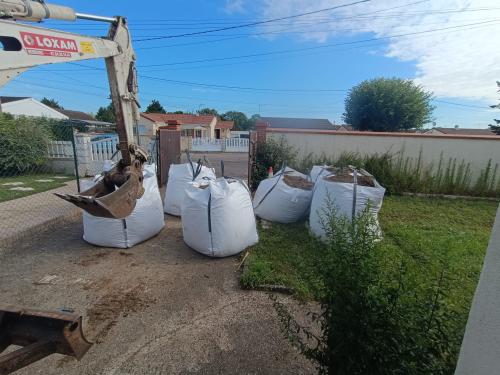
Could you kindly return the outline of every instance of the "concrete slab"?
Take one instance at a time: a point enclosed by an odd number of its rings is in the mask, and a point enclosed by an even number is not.
[[[95,343],[81,362],[58,355],[53,355],[18,372],[20,374],[120,374],[307,374],[315,372],[313,366],[299,354],[281,334],[275,311],[267,294],[261,292],[243,291],[238,287],[237,258],[211,259],[200,255],[184,245],[179,219],[167,217],[166,228],[158,236],[129,250],[124,250],[94,247],[82,241],[82,220],[77,217],[62,223],[53,229],[19,240],[0,254],[0,294],[4,303],[51,310],[64,307],[73,309],[84,316],[84,330],[88,338]],[[288,297],[283,297],[285,302],[300,311],[298,304]]]
[[[81,210],[69,203],[55,196],[53,192],[66,193],[77,193],[76,181],[70,181],[62,187],[16,199],[0,203],[0,246],[4,245],[9,242],[30,234],[37,230],[47,227],[64,217],[78,215]]]

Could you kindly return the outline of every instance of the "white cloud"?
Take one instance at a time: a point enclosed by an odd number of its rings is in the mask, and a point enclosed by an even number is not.
[[[245,11],[245,0],[226,0],[226,5],[225,3],[224,11],[229,14],[240,13],[244,13]]]
[[[500,33],[500,2],[496,0],[429,0],[414,4],[419,0],[407,0],[403,2],[391,0],[378,0],[336,10],[278,22],[263,26],[258,30],[269,38],[275,38],[282,34],[288,34],[305,41],[314,41],[320,43],[331,42],[334,37],[347,34],[362,39],[372,36],[383,37],[471,24],[491,20],[498,20],[491,23],[464,27],[410,36],[386,39],[388,46],[384,51],[386,56],[400,60],[414,62],[416,67],[415,77],[417,82],[441,97],[452,97],[496,102],[497,97],[495,81],[500,79],[500,51],[497,37]],[[262,19],[276,18],[346,4],[349,0],[260,0],[257,5]],[[243,8],[242,1],[235,1]]]

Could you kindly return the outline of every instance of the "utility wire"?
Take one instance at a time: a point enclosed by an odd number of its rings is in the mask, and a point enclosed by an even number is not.
[[[425,34],[434,32],[454,29],[458,29],[470,26],[492,23],[493,22],[499,22],[500,19],[491,20],[467,24],[427,30],[414,32],[391,35],[347,42],[336,43],[318,46],[281,50],[250,54],[215,58],[192,60],[177,62],[142,65],[137,67],[146,67],[167,66],[189,64],[207,62],[230,60],[236,59],[283,54],[305,51],[322,49],[339,46],[356,44],[382,40],[386,40],[403,37]]]
[[[222,31],[230,30],[255,26],[264,24],[268,24],[273,22],[296,18],[319,13],[352,6],[359,4],[370,2],[372,0],[360,0],[355,2],[354,2],[337,6],[304,13],[283,17],[261,21],[254,22],[250,23],[227,27],[194,32],[173,35],[161,36],[150,38],[140,39],[134,40],[138,42],[152,40],[167,39],[190,36],[194,35],[198,35]]]

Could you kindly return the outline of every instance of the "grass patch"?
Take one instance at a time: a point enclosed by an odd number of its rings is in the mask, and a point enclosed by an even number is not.
[[[379,245],[388,253],[394,254],[403,253],[415,259],[415,268],[414,273],[417,281],[425,279],[428,272],[435,271],[445,263],[450,268],[454,270],[454,278],[457,282],[448,298],[451,304],[462,310],[467,314],[478,279],[498,204],[494,201],[484,201],[436,198],[425,198],[401,196],[389,196],[384,199],[384,203],[379,218],[385,238]],[[246,266],[240,280],[242,287],[253,288],[265,284],[276,284],[290,287],[299,299],[315,299],[321,291],[321,287],[315,273],[315,264],[320,261],[324,248],[320,243],[310,236],[305,224],[282,225],[273,223],[269,229],[260,228],[260,243],[252,248],[246,262]]]
[[[10,177],[0,177],[0,202],[2,202],[27,196],[64,186],[70,180],[74,179],[74,176],[52,174],[43,174],[33,174]],[[27,191],[10,190],[10,188],[21,187],[35,189]],[[49,182],[41,182],[35,180],[54,180]],[[23,183],[18,185],[4,185],[7,184],[11,184],[13,183]],[[55,176],[60,177],[56,179]]]
[[[296,296],[302,299],[312,298],[317,287],[317,279],[315,275],[315,262],[319,261],[321,254],[319,250],[323,247],[318,241],[309,236],[309,232],[304,223],[291,224],[287,225],[272,223],[271,228],[265,229],[261,227],[259,232],[260,238],[259,243],[251,249],[245,265],[245,269],[240,279],[241,285],[245,288],[255,288],[262,285],[281,285],[291,288]]]

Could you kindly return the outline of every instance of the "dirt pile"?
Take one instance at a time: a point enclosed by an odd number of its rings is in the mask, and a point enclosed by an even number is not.
[[[312,190],[315,184],[299,176],[294,176],[286,175],[283,177],[283,181],[289,186],[294,188],[298,188],[304,190]]]

